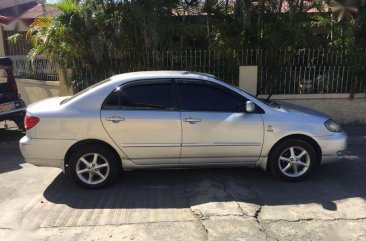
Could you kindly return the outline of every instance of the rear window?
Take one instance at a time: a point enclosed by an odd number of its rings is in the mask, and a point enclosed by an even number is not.
[[[106,79],[95,84],[79,92],[71,97],[64,100],[59,104],[64,104],[83,94],[88,91],[94,88],[107,82],[111,80],[111,78],[107,78],[109,79]]]

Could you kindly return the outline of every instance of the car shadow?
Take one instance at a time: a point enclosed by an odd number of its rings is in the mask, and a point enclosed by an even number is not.
[[[215,202],[228,202],[233,201],[251,203],[261,205],[285,205],[318,203],[325,209],[331,211],[337,211],[336,200],[359,197],[366,200],[366,191],[365,187],[366,177],[366,126],[361,126],[350,126],[345,128],[347,133],[351,132],[350,145],[346,153],[346,160],[330,164],[317,166],[311,176],[301,182],[291,183],[280,181],[260,169],[238,168],[194,169],[154,170],[139,170],[123,173],[115,184],[104,189],[92,190],[83,189],[78,186],[63,173],[58,175],[43,193],[44,198],[55,204],[64,204],[75,209],[120,209],[153,208],[157,209],[172,208],[187,208],[193,205]]]
[[[23,163],[24,163],[23,159],[21,156],[19,148],[19,140],[25,135],[23,132],[19,131],[16,129],[10,128],[12,129],[0,129],[0,154],[1,152],[0,159],[0,174],[3,173],[12,171],[17,170],[23,168],[19,165]]]
[[[321,204],[323,208],[332,211],[338,210],[334,201],[347,198],[360,197],[366,199],[366,190],[363,185],[366,181],[366,161],[360,158],[354,158],[343,162],[326,165],[318,166],[313,174],[307,179],[301,182],[289,183],[277,180],[259,169],[236,168],[214,169],[149,170],[124,172],[116,184],[104,189],[94,190],[83,189],[76,185],[63,174],[58,175],[45,191],[44,196],[50,203],[65,204],[70,207],[78,209],[92,209],[96,208],[117,209],[154,208],[188,208],[189,206],[213,202],[225,202],[234,201],[251,203],[261,205],[283,205],[316,203]]]

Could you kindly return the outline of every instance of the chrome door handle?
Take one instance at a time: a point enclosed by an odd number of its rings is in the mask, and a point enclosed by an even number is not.
[[[184,118],[183,121],[186,122],[191,123],[189,124],[194,124],[198,122],[201,122],[202,120],[198,118],[190,117],[188,118]]]
[[[108,121],[112,121],[113,123],[117,123],[121,121],[124,121],[125,119],[125,118],[118,116],[109,116],[111,117],[107,117],[106,120]]]

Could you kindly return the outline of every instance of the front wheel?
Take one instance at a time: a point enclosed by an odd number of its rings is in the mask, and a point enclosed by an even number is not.
[[[303,140],[288,140],[283,142],[276,146],[269,158],[269,166],[270,170],[275,176],[288,181],[298,181],[303,179],[310,174],[316,161],[316,153],[312,145],[307,142]]]
[[[111,150],[102,146],[96,145],[91,145],[89,146],[84,146],[80,148],[71,154],[69,162],[69,171],[72,178],[81,186],[86,188],[93,189],[102,187],[111,182],[115,180],[118,174],[119,166],[115,156]]]

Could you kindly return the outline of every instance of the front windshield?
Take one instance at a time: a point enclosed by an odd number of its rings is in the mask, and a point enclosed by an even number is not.
[[[111,78],[107,78],[107,79],[101,81],[83,90],[68,98],[62,101],[60,104],[64,104],[79,96],[88,91],[94,88],[107,82],[111,80]]]

